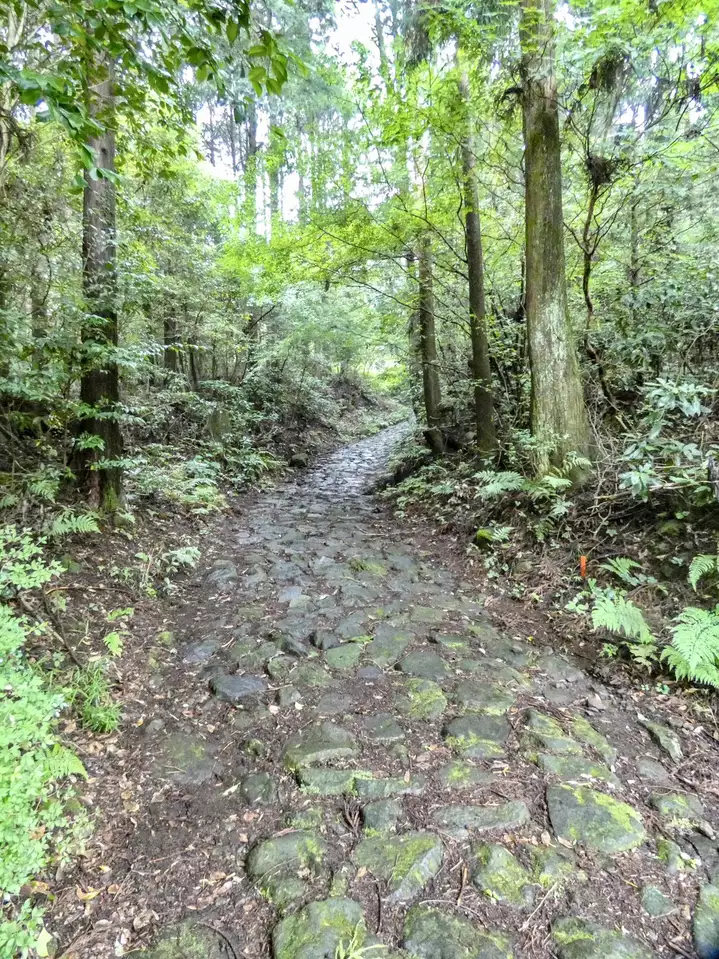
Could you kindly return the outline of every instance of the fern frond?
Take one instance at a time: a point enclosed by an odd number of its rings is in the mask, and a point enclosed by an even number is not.
[[[519,491],[525,488],[527,481],[521,474],[513,471],[502,471],[498,472],[488,471],[478,472],[474,477],[480,484],[475,494],[475,498],[484,499],[490,499],[498,497],[507,492]]]
[[[671,629],[672,635],[672,645],[665,650],[666,658],[674,660],[675,655],[666,651],[672,649],[684,660],[689,675],[696,675],[697,670],[714,669],[719,658],[719,614],[716,610],[710,611],[692,607],[682,610]]]
[[[48,535],[52,538],[59,539],[69,535],[99,532],[97,517],[92,513],[75,514],[71,510],[67,510],[52,519],[47,530]]]
[[[639,581],[631,572],[632,569],[640,569],[642,565],[627,557],[615,557],[600,565],[600,568],[606,570],[614,575],[623,582],[633,586],[637,585]]]
[[[695,591],[700,580],[705,576],[714,572],[719,572],[719,557],[715,554],[701,554],[693,558],[689,568],[688,579],[690,584]]]
[[[612,597],[606,593],[596,595],[592,616],[593,625],[596,630],[601,628],[618,635],[623,635],[632,640],[637,640],[643,644],[652,644],[657,642],[647,623],[641,610],[623,596]]]
[[[52,781],[65,778],[71,775],[77,775],[87,779],[88,775],[83,764],[74,752],[61,745],[57,744],[47,751],[44,758],[45,775],[48,781]]]

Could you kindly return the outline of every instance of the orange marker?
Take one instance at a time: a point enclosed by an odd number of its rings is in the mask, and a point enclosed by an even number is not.
[[[586,578],[587,561],[587,557],[585,555],[581,555],[579,559],[580,576],[583,578]]]

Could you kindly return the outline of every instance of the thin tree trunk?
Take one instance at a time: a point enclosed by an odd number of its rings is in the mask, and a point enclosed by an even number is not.
[[[257,156],[258,152],[257,133],[257,114],[256,103],[253,98],[248,106],[247,125],[247,153],[245,169],[245,219],[252,234],[257,233]]]
[[[232,173],[236,176],[238,169],[237,144],[235,114],[235,107],[231,102],[227,108],[228,140],[230,151]]]
[[[568,314],[564,249],[560,141],[552,24],[553,12],[551,0],[522,0],[521,30],[524,144],[525,148],[526,293],[526,307],[531,379],[531,429],[538,443],[536,465],[539,472],[545,472],[551,464],[559,465],[571,450],[587,456],[590,451],[590,434],[577,355]]]
[[[491,453],[496,447],[496,438],[489,349],[486,328],[486,317],[483,255],[477,179],[475,169],[475,148],[473,123],[470,108],[469,80],[465,71],[460,77],[460,93],[465,109],[465,131],[461,146],[464,184],[465,236],[469,284],[470,332],[472,359],[471,364],[473,383],[476,444],[481,453]]]
[[[431,242],[426,235],[421,242],[419,258],[419,336],[422,367],[423,393],[427,428],[425,436],[432,452],[437,456],[445,451],[445,445],[441,427],[440,407],[441,401],[441,388],[439,378],[434,309]]]
[[[164,317],[163,324],[164,354],[164,368],[168,371],[173,372],[177,372],[179,368],[179,340],[176,317],[174,311],[172,303],[170,303]]]
[[[116,251],[116,194],[114,181],[105,177],[92,178],[87,172],[83,206],[83,290],[87,312],[82,331],[87,366],[81,378],[81,401],[103,415],[91,416],[82,421],[79,442],[78,472],[80,481],[87,490],[94,505],[109,511],[117,509],[122,493],[122,470],[118,467],[101,467],[100,460],[114,461],[122,457],[122,436],[117,416],[120,396],[119,370],[114,355],[118,341]],[[103,132],[90,139],[88,144],[95,153],[97,168],[113,172],[115,167],[114,98],[114,72],[111,62],[95,62],[88,86],[88,111],[103,124]],[[101,437],[103,449],[83,448],[83,441],[93,436]]]

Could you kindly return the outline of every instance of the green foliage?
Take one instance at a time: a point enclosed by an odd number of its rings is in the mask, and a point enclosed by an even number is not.
[[[113,700],[110,682],[108,678],[106,665],[100,661],[77,669],[73,674],[68,693],[68,701],[72,706],[83,726],[90,732],[104,734],[114,731],[120,724],[122,717],[121,707]]]
[[[672,643],[662,651],[662,659],[670,668],[678,679],[707,684],[719,689],[719,607],[709,611],[693,607],[684,608],[671,627]]]
[[[688,578],[690,584],[695,591],[700,581],[706,576],[719,574],[719,554],[701,554],[692,559],[689,569]]]
[[[76,755],[59,741],[56,731],[57,719],[67,703],[64,692],[52,687],[40,668],[29,660],[26,648],[33,636],[33,630],[25,619],[17,617],[6,603],[0,603],[0,727],[0,845],[3,851],[0,861],[0,886],[6,898],[4,917],[0,922],[0,952],[4,955],[26,954],[44,936],[40,911],[19,896],[22,887],[51,864],[78,850],[86,824],[82,816],[69,814],[67,805],[73,794],[69,779],[86,776],[84,767]],[[3,598],[9,598],[18,591],[35,588],[52,579],[59,571],[58,565],[44,563],[41,546],[27,533],[7,526],[0,531],[0,579]]]

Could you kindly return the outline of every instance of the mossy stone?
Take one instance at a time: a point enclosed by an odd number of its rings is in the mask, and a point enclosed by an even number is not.
[[[444,912],[437,908],[420,904],[412,907],[407,913],[403,931],[403,947],[410,955],[425,959],[512,959],[513,953],[508,939],[500,933],[492,933],[480,928],[465,918]]]
[[[304,896],[306,888],[305,876],[317,878],[325,872],[323,863],[328,851],[327,844],[319,834],[310,830],[298,830],[260,843],[251,850],[246,861],[246,870],[250,879],[255,882],[265,896],[281,908]]]
[[[432,820],[442,831],[459,840],[467,838],[473,832],[486,832],[494,830],[506,830],[515,829],[529,822],[530,817],[528,808],[523,801],[515,800],[500,805],[490,806],[460,805],[451,805],[440,807],[432,813]]]
[[[683,758],[683,752],[679,738],[675,732],[668,727],[658,723],[640,717],[639,722],[645,727],[656,744],[673,759],[677,761]]]
[[[359,950],[368,940],[362,906],[355,901],[343,898],[334,898],[310,903],[294,914],[282,920],[274,929],[272,935],[272,946],[274,959],[332,959],[337,954],[339,946],[354,943]],[[379,955],[378,950],[371,953]]]
[[[404,715],[411,719],[430,720],[439,718],[446,710],[448,702],[440,686],[434,681],[415,678],[408,680],[405,687],[407,696],[400,697],[397,702],[397,709]]]
[[[446,661],[437,654],[430,651],[418,651],[407,654],[399,663],[397,667],[401,672],[409,676],[438,682],[449,674],[449,667]]]
[[[506,717],[475,714],[470,714],[453,720],[444,728],[443,735],[448,746],[463,755],[471,758],[482,759],[494,758],[503,754],[505,742],[509,734],[510,727]]]
[[[482,682],[466,680],[458,684],[451,700],[468,711],[479,712],[490,715],[499,716],[506,714],[514,703],[515,697],[506,691]]]
[[[558,849],[551,847],[538,846],[530,848],[530,853],[532,861],[532,875],[535,882],[545,889],[563,885],[571,878],[576,876],[577,872],[574,857],[570,850]]]
[[[226,959],[225,942],[219,935],[209,928],[196,924],[191,921],[187,921],[171,927],[163,932],[162,937],[155,947],[142,954],[143,959]]]
[[[391,744],[401,742],[405,737],[405,733],[393,715],[389,713],[379,713],[365,718],[364,725],[364,729],[365,733],[369,739],[376,743],[383,744]]]
[[[363,824],[367,830],[386,831],[392,829],[396,824],[402,812],[401,804],[395,799],[382,799],[369,802],[362,809]]]
[[[617,760],[617,751],[608,741],[605,737],[601,734],[582,716],[577,716],[572,720],[571,729],[573,736],[581,742],[591,746],[603,758],[605,762],[611,765]]]
[[[325,653],[325,661],[330,668],[341,670],[346,670],[354,668],[358,664],[362,651],[362,644],[350,642],[327,650]]]
[[[420,774],[406,777],[400,777],[375,778],[370,775],[366,776],[358,776],[355,781],[355,790],[358,797],[364,801],[387,798],[399,795],[419,795],[423,793],[426,787],[426,777]]]
[[[472,847],[472,852],[476,862],[476,867],[472,874],[472,883],[490,898],[517,907],[527,907],[533,903],[535,891],[530,874],[503,845],[481,843]]]
[[[273,778],[266,771],[246,776],[240,782],[239,791],[243,799],[249,804],[264,806],[274,805],[278,800],[278,788]]]
[[[540,753],[536,758],[537,763],[543,771],[554,774],[566,782],[580,782],[592,779],[604,782],[616,788],[620,786],[620,782],[607,766],[601,763],[591,761],[579,756],[568,755],[558,755],[550,753]]]
[[[287,742],[282,753],[282,760],[287,769],[296,770],[304,766],[326,763],[332,760],[355,757],[359,751],[353,736],[346,730],[328,721],[308,727],[292,736]]]
[[[695,949],[699,959],[716,959],[719,948],[719,887],[713,884],[701,886],[698,902],[694,912],[693,921],[693,937]]]
[[[560,755],[582,755],[581,746],[573,739],[566,734],[556,719],[535,709],[530,709],[527,713],[527,733],[525,737],[525,743],[530,749],[538,747],[547,752]]]
[[[552,933],[559,959],[653,959],[653,952],[640,943],[620,932],[603,927],[589,920],[572,917],[557,919],[552,926]]]
[[[398,630],[394,632],[390,631],[381,631],[379,627],[372,642],[365,646],[365,656],[376,665],[383,668],[395,665],[401,658],[412,636]]]
[[[645,886],[642,892],[642,905],[647,914],[656,918],[660,918],[668,915],[675,911],[676,907],[672,900],[654,885]]]
[[[442,768],[439,773],[438,778],[441,785],[447,788],[461,789],[466,787],[488,785],[495,781],[495,776],[487,771],[462,760],[455,760]]]
[[[395,836],[383,835],[362,839],[354,854],[354,861],[358,866],[366,868],[378,878],[385,880],[388,885],[388,900],[394,902],[405,902],[414,898],[440,870],[443,859],[442,843],[437,835],[426,832],[410,832]]]
[[[679,845],[671,840],[664,838],[658,838],[656,844],[658,858],[667,865],[667,872],[671,875],[676,873],[696,869],[696,861],[692,858],[685,855]]]
[[[547,788],[547,799],[550,821],[555,832],[560,839],[575,843],[582,843],[591,851],[616,854],[635,848],[645,841],[646,835],[640,815],[634,808],[590,787],[562,785]]]
[[[161,754],[159,760],[159,773],[182,786],[198,786],[212,779],[221,769],[219,762],[212,756],[205,742],[186,733],[172,733],[161,742]]]
[[[655,792],[650,797],[650,805],[663,817],[677,823],[695,824],[703,819],[704,811],[701,801],[694,795],[675,792],[671,793],[663,792]]]
[[[308,794],[326,797],[351,793],[353,789],[357,772],[353,770],[330,769],[309,767],[304,767],[298,770],[298,781],[303,791]]]

